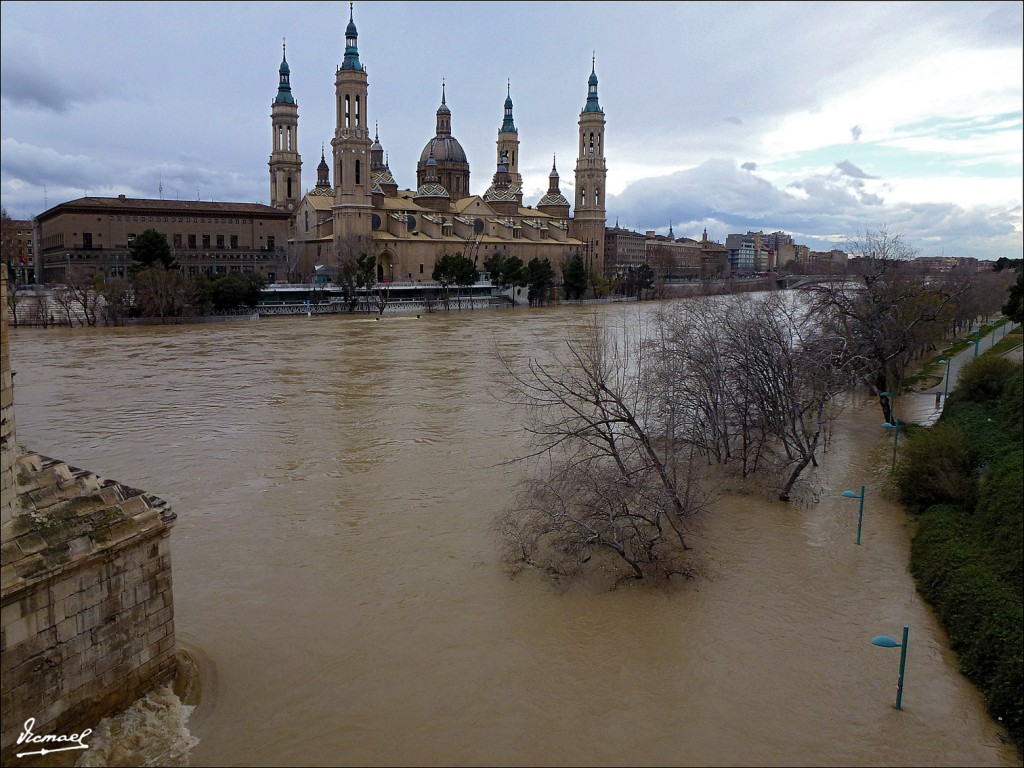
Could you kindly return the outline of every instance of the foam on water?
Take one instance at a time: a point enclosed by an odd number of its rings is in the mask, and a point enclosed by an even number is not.
[[[75,766],[189,766],[189,752],[199,742],[188,730],[188,719],[195,707],[184,705],[168,684],[153,691],[116,717],[103,718],[89,739],[89,748],[76,762]]]

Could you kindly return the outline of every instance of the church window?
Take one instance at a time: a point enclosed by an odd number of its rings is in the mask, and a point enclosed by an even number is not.
[[[579,196],[579,205],[584,206],[586,205],[586,188],[581,186]]]
[[[309,219],[308,210],[307,209],[304,213],[305,229],[308,233],[309,227]]]
[[[289,199],[293,196],[292,185],[292,178],[289,176],[287,179],[287,189],[286,195]]]
[[[599,207],[600,205],[600,192],[599,188],[595,190],[594,203],[595,207]]]
[[[360,178],[360,161],[357,159],[355,162],[355,182],[357,185],[361,183]]]
[[[350,96],[346,95],[344,99],[344,127],[350,127],[350,121],[351,117],[350,110],[351,109]]]
[[[456,177],[455,182],[455,192],[457,193],[461,192],[461,177]]]
[[[357,95],[355,98],[355,126],[361,126],[361,120],[360,97]]]

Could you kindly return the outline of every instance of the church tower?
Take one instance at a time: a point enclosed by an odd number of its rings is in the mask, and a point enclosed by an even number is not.
[[[592,72],[589,78],[587,100],[579,116],[579,153],[575,173],[576,182],[575,207],[571,230],[574,237],[584,242],[584,259],[589,269],[601,273],[604,267],[604,245],[606,180],[607,170],[604,155],[605,116],[598,102],[596,67],[592,59]]]
[[[290,82],[290,69],[286,59],[286,50],[283,43],[283,58],[279,71],[279,89],[272,106],[272,127],[273,137],[272,152],[269,159],[270,177],[270,200],[273,207],[290,212],[294,211],[299,200],[303,195],[301,181],[301,158],[298,152],[297,132],[298,108],[291,91]]]
[[[510,81],[507,87],[507,97],[504,104],[504,115],[497,139],[497,164],[504,164],[511,179],[512,187],[520,205],[522,204],[522,176],[518,173],[519,143],[518,134],[513,117],[513,103],[510,96]]]
[[[336,259],[371,252],[372,212],[370,153],[371,143],[368,128],[368,82],[365,67],[360,63],[357,46],[357,33],[350,2],[350,19],[345,32],[346,44],[344,58],[336,73],[336,131],[332,141],[335,190],[334,202],[332,206],[334,255]],[[357,249],[358,253],[351,253],[352,245]]]

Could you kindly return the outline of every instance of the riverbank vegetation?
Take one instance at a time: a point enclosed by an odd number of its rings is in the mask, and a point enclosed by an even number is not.
[[[529,474],[514,502],[499,516],[496,526],[506,563],[513,569],[535,565],[560,576],[575,574],[586,564],[610,555],[631,579],[688,573],[688,521],[707,504],[703,474],[706,467],[723,466],[744,478],[756,474],[775,482],[779,500],[787,501],[807,466],[816,466],[838,412],[839,394],[865,384],[878,395],[886,421],[892,421],[891,403],[922,356],[948,336],[972,327],[980,317],[994,315],[1005,301],[1013,278],[1008,274],[929,270],[912,262],[913,250],[883,230],[868,233],[856,248],[857,262],[849,274],[813,285],[803,292],[770,292],[673,302],[617,328],[598,327],[594,321],[571,332],[553,364],[534,357],[520,370],[504,359],[510,385],[504,399],[517,405],[534,442],[524,456]],[[957,479],[973,472],[961,437],[953,432],[931,437],[948,443],[950,465],[921,472],[928,490],[947,489],[955,503],[965,502],[970,485]]]
[[[1019,749],[1024,743],[1024,677],[1021,670],[1024,653],[1024,497],[1021,490],[1024,485],[1024,368],[997,355],[985,354],[965,366],[956,389],[951,392],[940,420],[932,429],[910,431],[897,476],[900,498],[919,523],[912,542],[911,569],[920,592],[936,610],[964,674],[982,690],[990,713],[1004,723]]]

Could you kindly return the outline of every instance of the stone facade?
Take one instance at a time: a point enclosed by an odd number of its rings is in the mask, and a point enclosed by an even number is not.
[[[0,531],[0,747],[3,764],[10,764],[25,722],[34,717],[36,735],[66,735],[96,726],[100,719],[129,705],[152,688],[171,679],[176,671],[169,533],[175,517],[169,506],[155,496],[20,448],[15,441],[5,290],[0,292],[4,302],[2,320],[3,402],[3,513]]]
[[[135,199],[122,195],[115,198],[87,197],[55,205],[37,217],[41,282],[48,283],[125,276],[130,262],[128,244],[146,229],[153,229],[164,235],[184,273],[189,276],[205,273],[220,275],[235,272],[260,274],[269,281],[284,279],[288,272],[287,251],[289,214],[269,206],[246,203]]]

